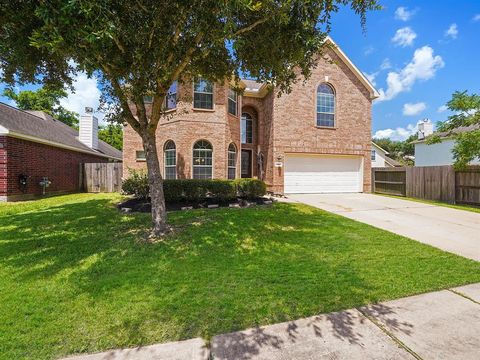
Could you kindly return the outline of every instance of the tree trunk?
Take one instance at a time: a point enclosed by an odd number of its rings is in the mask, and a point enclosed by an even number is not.
[[[157,236],[162,236],[168,232],[166,213],[165,201],[163,189],[163,180],[161,176],[160,168],[156,144],[156,138],[154,134],[147,133],[142,136],[143,143],[146,159],[149,183],[151,201],[152,231],[152,235]]]

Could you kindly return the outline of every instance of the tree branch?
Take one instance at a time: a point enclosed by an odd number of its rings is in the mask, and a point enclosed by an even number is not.
[[[244,33],[252,30],[259,25],[267,21],[269,19],[268,17],[266,18],[260,19],[256,21],[250,25],[240,29],[235,32],[232,36],[233,37],[235,37]]]
[[[196,36],[192,46],[187,50],[183,59],[172,74],[168,80],[168,81],[163,84],[157,81],[157,91],[154,97],[152,108],[152,116],[148,126],[150,131],[156,130],[162,111],[163,100],[165,97],[168,90],[167,86],[169,87],[179,76],[184,70],[190,61],[193,54],[197,47],[204,37],[204,33],[200,32]],[[168,83],[168,85],[164,84]]]
[[[115,94],[119,100],[124,113],[125,113],[127,123],[138,133],[140,134],[141,126],[138,120],[136,120],[133,114],[130,109],[127,97],[123,91],[121,86],[117,79],[113,75],[111,69],[108,64],[101,59],[101,57],[98,57],[99,62],[101,65],[114,90]]]
[[[117,46],[117,48],[122,52],[120,53],[124,54],[126,53],[125,48],[118,38],[115,36],[112,37],[114,41]]]

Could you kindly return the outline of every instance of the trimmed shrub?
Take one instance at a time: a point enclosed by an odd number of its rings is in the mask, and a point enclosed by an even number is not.
[[[149,198],[149,184],[147,172],[143,170],[138,170],[129,169],[129,177],[122,181],[122,189],[123,193],[130,195],[134,195],[136,198],[145,199]]]
[[[234,180],[236,184],[238,196],[248,199],[253,199],[264,196],[266,193],[266,184],[262,181],[257,179],[247,178],[239,179]]]
[[[208,198],[216,199],[221,202],[232,200],[236,198],[236,187],[234,182],[230,180],[208,180],[186,179],[180,180],[164,180],[164,193],[166,202],[177,202],[181,201],[190,202],[199,202]]]
[[[266,184],[260,180],[254,179],[220,180],[220,179],[207,180],[189,179],[180,179],[178,180],[163,180],[163,187],[165,199],[166,203],[187,202],[197,203],[208,199],[213,199],[220,202],[227,202],[235,199],[239,196],[248,199],[253,199],[265,195],[266,191]],[[149,197],[149,186],[147,173],[143,170],[129,170],[129,177],[122,182],[122,189],[125,194],[133,195],[137,198],[145,199]]]

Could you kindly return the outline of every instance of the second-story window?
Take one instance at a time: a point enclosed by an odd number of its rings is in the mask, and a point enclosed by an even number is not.
[[[197,79],[194,84],[194,108],[201,109],[213,109],[213,84],[210,82],[203,79]]]
[[[371,160],[375,161],[376,159],[376,152],[375,150],[371,150]]]
[[[246,113],[242,113],[241,122],[241,142],[244,144],[251,144],[253,141],[253,119],[250,114]]]
[[[335,94],[333,88],[329,84],[323,83],[318,86],[317,91],[317,117],[316,121],[318,126],[325,127],[335,127]]]
[[[237,114],[237,103],[238,95],[236,91],[232,89],[229,89],[228,98],[228,112],[231,114],[236,116]]]
[[[166,110],[175,109],[177,105],[177,81],[175,81],[170,87],[167,94],[165,101],[165,106]]]

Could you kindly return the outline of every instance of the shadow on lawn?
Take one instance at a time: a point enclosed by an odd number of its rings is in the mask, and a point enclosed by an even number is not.
[[[122,215],[105,199],[94,199],[1,218],[10,225],[0,230],[0,263],[14,270],[16,281],[34,284],[37,280],[59,276],[67,281],[74,295],[62,300],[76,302],[75,296],[88,296],[99,309],[107,305],[111,314],[101,317],[104,332],[116,334],[109,342],[113,347],[157,342],[202,336],[207,338],[220,333],[239,330],[260,324],[285,321],[334,308],[345,299],[357,304],[367,302],[372,288],[358,273],[349,258],[355,251],[351,241],[339,241],[337,234],[351,231],[352,222],[332,215],[307,216],[312,210],[279,203],[272,209],[230,209],[179,213],[170,216],[175,225],[190,224],[162,244],[140,245],[135,242],[136,237],[147,229],[148,215]],[[296,325],[293,321],[286,329],[286,338],[266,334],[258,327],[253,339],[239,335],[230,339],[245,350],[243,359],[249,359],[264,346],[281,346],[284,341],[296,341]],[[356,344],[362,336],[356,332],[353,320],[346,314],[328,318],[336,337]],[[317,337],[322,337],[322,331],[313,322],[311,327]],[[336,286],[341,281],[341,290]]]
[[[17,267],[22,270],[19,274],[19,281],[30,279],[53,276],[66,269],[74,269],[92,255],[101,255],[107,252],[115,252],[120,250],[126,245],[116,240],[132,237],[143,229],[137,218],[131,217],[121,217],[114,208],[108,199],[96,199],[78,203],[71,203],[60,206],[54,206],[26,213],[5,216],[1,221],[9,225],[6,229],[0,227],[0,261],[8,266]]]

